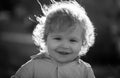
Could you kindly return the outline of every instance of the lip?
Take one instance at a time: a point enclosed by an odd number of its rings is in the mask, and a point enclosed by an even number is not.
[[[67,55],[71,54],[71,52],[63,51],[56,51],[58,54],[63,55]]]

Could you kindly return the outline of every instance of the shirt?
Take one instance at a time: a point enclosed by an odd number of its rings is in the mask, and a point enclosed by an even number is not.
[[[44,53],[42,54],[41,54],[31,57],[33,58],[19,68],[18,71],[10,78],[95,78],[93,71],[90,65],[90,64],[87,63],[80,59],[77,59],[72,62],[67,63],[65,64],[61,64],[57,63],[48,55]]]

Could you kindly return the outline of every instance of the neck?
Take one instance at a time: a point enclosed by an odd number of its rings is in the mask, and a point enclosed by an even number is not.
[[[57,60],[48,54],[47,55],[55,64],[59,65],[63,65],[71,63],[79,60],[79,56],[77,57],[73,60],[65,62],[62,62]]]

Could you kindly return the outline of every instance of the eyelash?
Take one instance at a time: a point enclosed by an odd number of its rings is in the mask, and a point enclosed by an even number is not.
[[[70,42],[77,42],[77,40],[71,39]]]
[[[68,41],[73,42],[77,42],[77,40],[71,39]],[[58,38],[60,37],[56,38],[53,39],[57,40],[62,40],[62,38]]]
[[[61,40],[61,38],[53,38],[56,40]]]

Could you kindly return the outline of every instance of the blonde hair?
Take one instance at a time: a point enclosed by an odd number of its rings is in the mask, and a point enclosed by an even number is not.
[[[54,32],[54,30],[58,29],[59,31],[59,28],[64,29],[64,28],[61,28],[66,26],[67,26],[65,29],[68,29],[68,26],[70,26],[72,24],[78,23],[76,22],[82,23],[85,25],[83,26],[82,26],[84,30],[84,37],[83,44],[81,48],[81,52],[80,50],[79,55],[83,55],[87,53],[89,48],[94,44],[95,38],[94,27],[92,23],[87,15],[87,14],[84,8],[75,1],[76,0],[64,1],[57,2],[53,0],[52,0],[52,4],[48,6],[46,5],[42,6],[40,3],[41,7],[41,8],[44,14],[44,16],[40,17],[36,16],[37,21],[39,22],[33,32],[33,36],[32,36],[34,41],[36,45],[41,47],[43,49],[39,49],[42,51],[40,52],[44,52],[46,51],[46,47],[45,45],[46,39],[49,33]],[[56,26],[57,27],[52,27],[53,30],[50,31],[50,27],[53,26],[52,24],[59,24],[57,23],[62,24],[67,24],[65,23],[71,24],[69,25],[66,25],[62,26],[64,25],[59,26],[59,25],[53,25]],[[56,20],[58,19],[62,19],[63,20],[62,22],[54,22],[51,23],[51,21]],[[65,17],[66,22],[64,23],[63,22],[64,22],[64,17]],[[60,17],[58,18],[57,18],[55,17]],[[68,19],[66,18],[69,17]],[[59,18],[61,17],[63,18]]]

